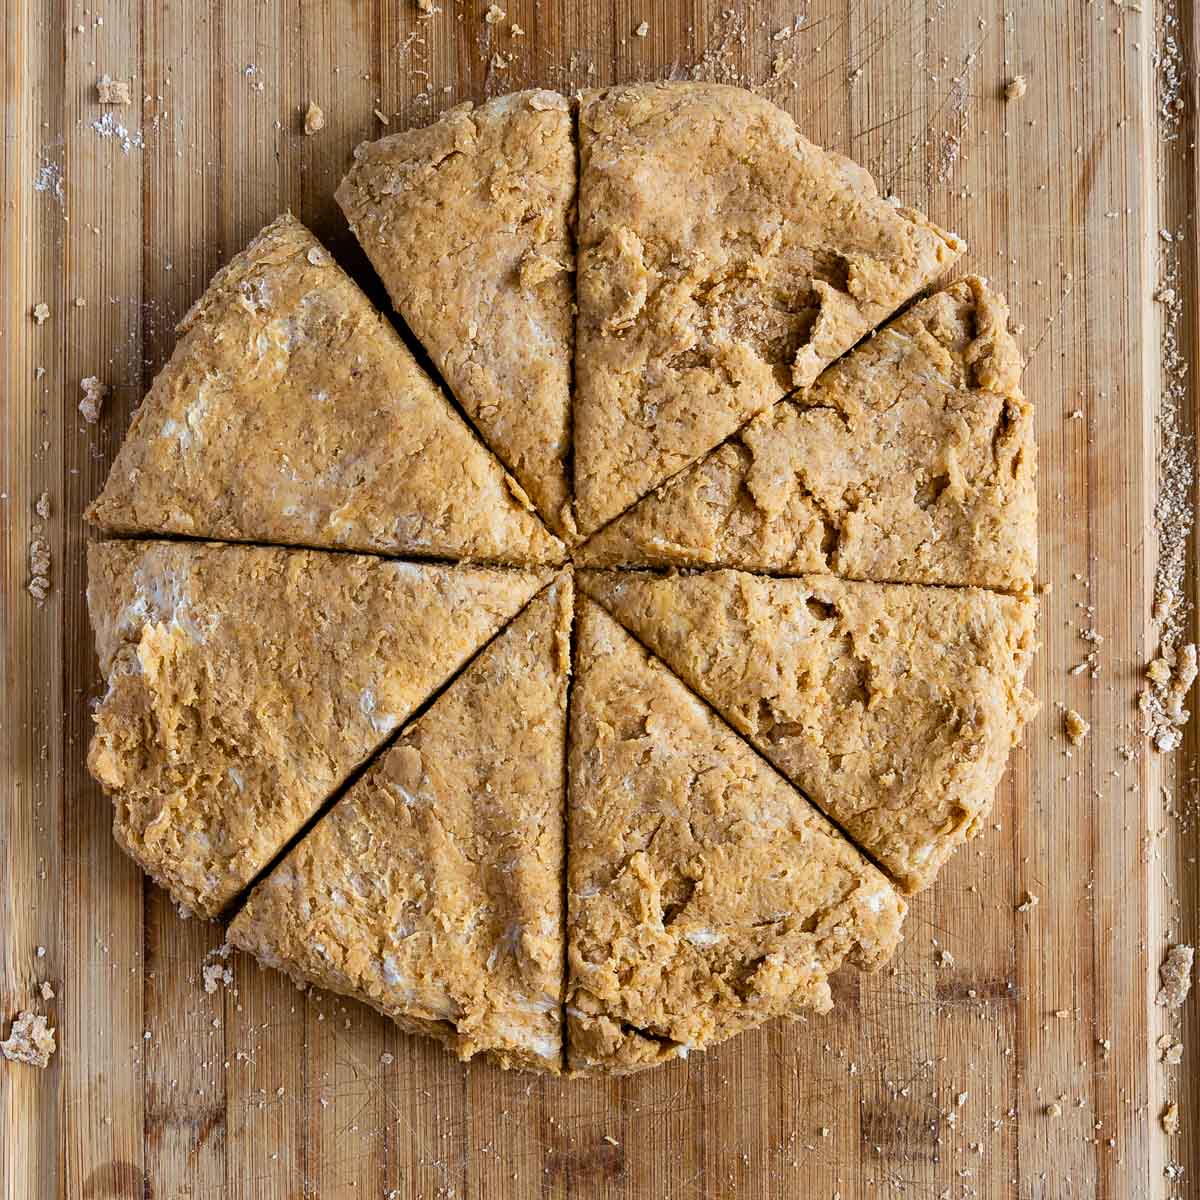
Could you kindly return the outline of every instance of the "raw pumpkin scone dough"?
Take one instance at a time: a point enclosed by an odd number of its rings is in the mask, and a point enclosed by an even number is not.
[[[568,101],[550,91],[529,91],[503,96],[481,106],[459,105],[429,127],[394,134],[355,149],[355,163],[337,191],[337,199],[403,318],[423,344],[464,410],[550,523],[562,533],[572,530],[566,464],[570,441],[569,395],[574,334],[574,256],[572,240],[576,183],[576,156]]]
[[[143,402],[98,499],[87,509],[87,519],[108,530],[126,533],[164,533],[524,564],[562,561],[563,546],[527,508],[521,491],[448,403],[387,322],[303,225],[287,214],[267,227],[219,273],[179,326],[180,341]]]
[[[767,757],[772,763],[910,893],[925,888],[953,849],[979,830],[1008,757],[1035,705],[1021,682],[1034,649],[1035,601],[975,590],[847,582],[823,575],[772,580],[729,570],[696,575],[664,577],[640,573],[580,572],[579,588],[597,600]]]
[[[409,1030],[434,1036],[465,1059],[485,1051],[503,1064],[557,1073],[561,1069],[563,808],[566,701],[572,604],[570,578],[564,575],[536,598],[335,805],[257,889],[230,927],[229,940],[300,981],[365,1000]]]
[[[703,83],[622,86],[584,96],[579,113],[580,172],[575,440],[576,516],[581,533],[589,534],[795,388],[810,386],[821,371],[955,260],[962,244],[915,212],[886,202],[865,169],[804,139],[786,112],[743,89]]]
[[[828,977],[845,959],[869,969],[888,959],[898,943],[905,906],[890,884],[793,789],[593,602],[580,604],[571,722],[568,822],[568,1064],[573,1071],[629,1072],[714,1044],[769,1018],[832,1007]]]
[[[97,709],[87,766],[114,799],[114,835],[125,850],[179,903],[202,916],[214,916],[263,868],[358,764],[400,723],[518,611],[545,580],[545,573],[391,562],[352,555],[192,543],[95,542],[89,549],[88,601],[101,668],[109,686]]]
[[[460,1055],[541,1072],[628,1073],[712,1045],[769,1019],[829,1010],[833,972],[882,964],[898,946],[906,901],[983,821],[1008,754],[1034,707],[1022,680],[1033,649],[1035,518],[1033,422],[1003,301],[975,277],[958,282],[884,323],[958,258],[963,245],[916,212],[883,199],[862,167],[806,142],[787,113],[743,89],[684,82],[611,88],[572,100],[537,90],[452,109],[432,125],[360,146],[336,197],[398,311],[433,360],[427,374],[394,329],[300,222],[284,214],[224,268],[181,323],[177,348],[147,394],[88,520],[113,533],[189,540],[96,542],[89,550],[89,606],[107,691],[98,704],[87,766],[113,799],[116,840],[182,907],[206,917],[231,915],[231,940],[302,982],[357,998]]]
[[[1011,592],[1030,592],[1036,567],[1036,474],[1033,409],[1019,390],[1020,356],[1007,327],[1008,307],[981,279],[970,277],[915,305],[829,368],[811,387],[757,417],[729,441],[643,499],[581,547],[576,560],[595,565],[721,566],[789,574],[819,572],[869,580],[981,586]]]

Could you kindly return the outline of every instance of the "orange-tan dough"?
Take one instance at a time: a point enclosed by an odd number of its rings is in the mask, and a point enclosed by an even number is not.
[[[865,169],[804,139],[785,111],[743,89],[703,83],[661,83],[618,87],[585,95],[581,103],[575,442],[576,516],[581,533],[589,534],[795,388],[809,387],[821,371],[952,263],[962,251],[961,243],[916,212],[886,202]]]
[[[832,1007],[828,978],[845,960],[870,969],[885,961],[898,945],[905,905],[888,881],[788,784],[597,605],[580,601],[575,683],[572,696],[568,834],[568,1063],[572,1071],[627,1073],[709,1046],[773,1017]]]
[[[88,600],[106,692],[98,705],[87,766],[114,800],[114,832],[121,846],[179,903],[202,916],[215,916],[271,860],[358,764],[517,612],[544,581],[545,573],[387,561],[352,555],[195,543],[97,542],[90,547]]]
[[[979,830],[1010,752],[1035,706],[1022,681],[1034,647],[1035,601],[978,590],[847,582],[823,575],[772,580],[729,570],[696,575],[665,577],[639,573],[581,572],[578,583],[719,712],[910,894],[929,885],[951,851]]]
[[[564,757],[572,602],[570,576],[562,576],[533,601],[335,805],[259,886],[229,929],[230,940],[298,980],[364,1000],[409,1031],[432,1035],[465,1059],[484,1051],[504,1065],[557,1073],[562,1063]]]
[[[568,100],[542,89],[505,95],[482,105],[461,104],[428,127],[397,133],[356,148],[354,165],[337,190],[337,200],[406,323],[420,339],[466,413],[555,529],[568,535],[572,531],[566,463],[570,442],[570,394],[574,328],[574,253],[572,240],[576,182],[576,155]]]
[[[519,486],[479,441],[414,359],[390,325],[303,225],[287,214],[268,226],[220,272],[181,323],[176,348],[142,403],[100,495],[87,511],[87,520],[107,530],[124,533],[172,533],[229,540],[340,548],[421,557],[448,557],[522,565],[561,562],[564,548],[531,511]]]
[[[1020,356],[1007,327],[1008,307],[982,280],[971,277],[919,302],[829,368],[811,387],[760,415],[724,444],[646,497],[577,550],[576,560],[592,565],[721,566],[783,574],[826,572],[855,579],[978,586],[1024,594],[1032,589],[1037,559],[1036,458],[1033,409],[1020,392]]]

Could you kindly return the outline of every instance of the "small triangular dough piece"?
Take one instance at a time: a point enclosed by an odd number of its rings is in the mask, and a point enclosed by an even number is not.
[[[301,223],[287,214],[267,227],[219,273],[179,326],[180,341],[142,403],[101,494],[86,512],[88,520],[114,533],[157,533],[521,564],[561,562],[564,549],[527,507],[520,489],[462,420],[383,317]]]
[[[95,713],[87,765],[115,802],[114,832],[121,845],[178,903],[203,916],[214,916],[272,859],[355,767],[513,616],[545,581],[545,573],[389,561],[348,554],[193,543],[118,541],[90,546],[88,600],[100,665],[109,686]]]
[[[231,941],[298,980],[366,1001],[409,1031],[432,1035],[465,1059],[484,1051],[505,1065],[558,1073],[562,1064],[563,862],[566,706],[572,600],[570,578],[564,575],[536,598],[356,782],[255,891],[228,931]]]
[[[787,112],[743,89],[703,83],[668,83],[619,87],[585,96],[580,108],[580,191],[575,429],[576,515],[581,533],[589,534],[795,388],[810,386],[822,370],[951,264],[963,250],[959,241],[914,212],[881,199],[869,174],[854,162],[805,141]]]
[[[969,585],[1019,593],[1031,592],[1036,565],[1037,513],[1034,413],[1019,389],[1020,356],[1007,328],[1008,306],[978,278],[968,278],[918,303],[828,369],[811,388],[763,413],[723,445],[649,495],[582,546],[575,559],[591,565],[721,566],[785,574],[824,572],[873,581]]]
[[[870,969],[885,961],[898,945],[905,905],[888,882],[816,810],[598,606],[583,598],[579,608],[575,683],[572,696],[568,818],[568,1064],[573,1071],[629,1072],[709,1046],[767,1019],[832,1007],[828,978],[845,960]]]
[[[951,851],[981,828],[1009,754],[1036,705],[1022,683],[1034,646],[1035,601],[978,590],[847,582],[823,575],[771,580],[728,570],[699,575],[666,577],[631,573],[582,572],[579,585],[710,703],[910,894],[927,886]]]
[[[499,97],[479,107],[460,104],[429,127],[394,134],[355,149],[355,163],[337,190],[336,199],[388,290],[392,303],[424,346],[468,416],[556,530],[571,531],[566,463],[570,442],[569,398],[574,335],[574,254],[572,238],[577,170],[569,101],[552,91],[527,91]]]

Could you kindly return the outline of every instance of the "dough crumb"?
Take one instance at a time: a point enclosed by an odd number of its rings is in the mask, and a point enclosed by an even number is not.
[[[27,589],[39,605],[43,605],[49,593],[50,581],[51,554],[49,545],[43,538],[33,538],[29,546],[29,566],[30,578]]]
[[[1153,683],[1160,686],[1164,686],[1169,683],[1172,673],[1171,668],[1166,659],[1161,656],[1151,661],[1146,670],[1146,676]]]
[[[619,1146],[619,1141],[611,1135],[605,1134],[602,1139],[606,1143],[613,1146]]]
[[[1055,1101],[1047,1105],[1044,1111],[1047,1116],[1053,1118],[1060,1118],[1063,1114],[1063,1108],[1060,1102]]]
[[[39,990],[43,999],[47,1001],[54,999],[56,995],[54,988],[49,981],[43,981],[40,985]]]
[[[35,511],[38,517],[44,520],[49,519],[51,512],[51,504],[48,492],[43,491],[39,496],[35,504]]]
[[[1027,890],[1024,894],[1022,901],[1017,905],[1017,912],[1026,912],[1031,910],[1039,904],[1040,898]]]
[[[1157,750],[1166,753],[1176,750],[1183,740],[1183,729],[1190,717],[1190,712],[1182,706],[1197,677],[1197,649],[1195,643],[1186,643],[1177,647],[1165,644],[1159,656],[1146,667],[1148,683],[1138,699],[1143,729]]]
[[[495,25],[506,19],[507,13],[496,4],[491,4],[487,10],[484,18],[486,23],[490,25]]]
[[[232,943],[226,942],[207,953],[202,968],[203,987],[206,994],[215,994],[220,986],[231,986],[233,982],[233,975],[231,970],[225,963],[233,949]]]
[[[524,36],[525,32],[523,28],[518,24],[514,22],[510,29],[511,36],[515,37]]]
[[[394,1060],[394,1057],[391,1053],[385,1052],[380,1055],[379,1063],[384,1066],[389,1066],[393,1064]]]
[[[50,1057],[57,1049],[54,1034],[55,1030],[48,1026],[44,1016],[23,1010],[13,1021],[9,1038],[0,1043],[0,1050],[6,1059],[42,1068],[48,1065]]]
[[[390,121],[389,117],[377,108],[373,110],[375,116],[380,122],[386,126],[390,126]]]
[[[314,100],[310,100],[304,116],[303,128],[305,135],[312,136],[324,128],[326,121],[324,112],[320,105]]]
[[[1156,1003],[1160,1006],[1179,1009],[1186,999],[1192,984],[1191,974],[1194,960],[1194,948],[1190,945],[1179,944],[1171,946],[1159,969],[1161,985],[1156,998]]]
[[[99,419],[106,398],[110,389],[95,376],[82,378],[79,385],[85,394],[79,405],[79,411],[88,423],[96,423]]]
[[[233,981],[233,975],[229,968],[220,963],[210,963],[202,967],[204,992],[208,994],[215,994],[221,985],[230,986]]]
[[[1064,715],[1064,726],[1066,734],[1073,745],[1080,745],[1088,735],[1091,727],[1089,722],[1073,709],[1067,709]]]
[[[1006,85],[1004,89],[1004,98],[1009,102],[1021,99],[1026,93],[1028,89],[1027,79],[1023,76],[1019,75],[1012,78]]]
[[[1169,1135],[1175,1135],[1179,1129],[1179,1121],[1178,1104],[1172,1101],[1166,1104],[1160,1115],[1160,1124],[1163,1132]]]
[[[649,35],[650,27],[647,21],[643,20],[634,31],[635,35],[640,38],[645,38]]]
[[[31,316],[39,326],[49,319],[51,312],[49,306],[44,302],[38,302],[33,307],[31,311]]]
[[[434,0],[416,0],[416,5],[419,17],[430,17],[443,10],[435,7]]]
[[[1156,1047],[1159,1052],[1159,1060],[1169,1065],[1177,1065],[1182,1061],[1183,1053],[1183,1043],[1168,1034],[1164,1034],[1156,1041]]]
[[[99,78],[96,85],[99,104],[118,105],[128,105],[132,103],[131,86],[129,80],[115,80],[106,74]]]
[[[938,951],[937,960],[938,967],[949,967],[953,965],[955,961],[953,954],[945,949]]]

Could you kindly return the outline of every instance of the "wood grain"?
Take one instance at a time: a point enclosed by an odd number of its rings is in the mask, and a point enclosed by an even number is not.
[[[1192,3],[1150,5],[818,0],[733,7],[713,0],[522,0],[489,25],[483,4],[441,0],[442,12],[421,19],[412,0],[262,0],[256,2],[5,0],[0,295],[0,553],[0,687],[1,1017],[32,1005],[59,1027],[60,1051],[46,1072],[0,1063],[0,1195],[7,1197],[674,1197],[1183,1197],[1200,1169],[1200,1094],[1186,1082],[1200,1027],[1194,1002],[1178,1020],[1154,1005],[1155,970],[1169,940],[1198,940],[1197,727],[1168,759],[1149,751],[1138,731],[1135,697],[1155,646],[1150,618],[1163,312],[1151,299],[1164,268],[1160,228],[1181,232],[1182,345],[1191,363],[1198,340],[1195,135],[1197,35]],[[182,920],[114,847],[107,804],[82,765],[97,681],[84,600],[82,507],[96,493],[140,396],[173,346],[173,326],[221,263],[285,206],[309,223],[377,299],[382,295],[331,199],[355,142],[430,119],[452,104],[536,84],[568,91],[621,80],[692,76],[752,86],[793,112],[811,138],[867,163],[883,186],[969,238],[964,268],[987,275],[1009,295],[1029,361],[1025,384],[1038,409],[1044,610],[1035,679],[1045,709],[1013,760],[990,827],[914,905],[902,954],[878,977],[839,976],[835,1016],[763,1029],[687,1062],[628,1080],[547,1081],[462,1065],[369,1012],[232,958],[233,986],[205,994],[201,970],[222,931]],[[1164,138],[1157,54],[1170,15],[1186,69],[1178,138]],[[52,594],[42,608],[27,594],[29,542],[40,524],[53,549]],[[78,416],[79,379],[94,373],[113,388],[102,422],[88,427]],[[130,109],[100,110],[93,85],[102,72],[135,80]],[[1092,721],[1091,737],[1071,752],[1060,732],[1064,704]],[[1183,1069],[1160,1065],[1153,1042],[1167,1032],[1188,1046]],[[1184,1130],[1168,1140],[1156,1119],[1166,1099],[1179,1101]],[[326,129],[305,138],[300,115],[311,98],[326,110]],[[1097,630],[1100,673],[1069,674],[1094,646],[1079,634]],[[1025,75],[1028,94],[1006,104],[1003,83]],[[40,327],[28,315],[39,300],[53,312]],[[48,522],[33,511],[43,490],[52,500]],[[131,134],[105,137],[106,112]],[[1170,1163],[1188,1172],[1173,1188],[1163,1173]],[[1182,420],[1194,432],[1195,394]]]

